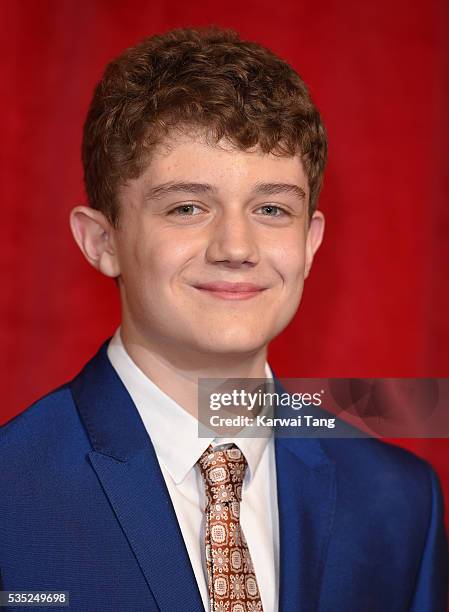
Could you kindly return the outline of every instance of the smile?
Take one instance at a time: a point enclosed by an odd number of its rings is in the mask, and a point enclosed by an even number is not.
[[[266,287],[262,287],[249,283],[239,283],[217,282],[215,283],[208,283],[194,286],[196,289],[217,299],[230,300],[247,300],[256,297],[266,290]]]
[[[257,296],[261,294],[265,290],[247,291],[246,292],[240,291],[217,291],[213,290],[199,289],[201,291],[214,297],[219,299],[232,300],[245,300],[250,299]]]

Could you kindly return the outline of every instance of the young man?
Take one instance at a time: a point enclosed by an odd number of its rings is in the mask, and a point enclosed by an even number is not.
[[[231,440],[197,437],[197,384],[199,378],[261,378],[272,376],[266,360],[268,343],[286,327],[298,308],[304,283],[323,235],[324,219],[317,206],[327,149],[324,127],[301,79],[286,63],[258,44],[241,41],[235,33],[213,29],[201,31],[185,29],[150,38],[111,62],[95,92],[84,130],[83,157],[89,206],[77,206],[70,217],[74,238],[90,264],[117,282],[122,306],[121,327],[72,382],[49,394],[8,424],[2,431],[0,571],[3,591],[69,591],[71,609],[79,611],[249,612],[253,611],[436,612],[446,610],[446,551],[441,494],[435,474],[427,464],[403,450],[372,440],[241,438]]]

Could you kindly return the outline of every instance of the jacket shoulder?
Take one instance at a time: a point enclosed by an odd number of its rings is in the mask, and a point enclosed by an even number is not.
[[[17,468],[25,462],[30,463],[44,456],[49,457],[62,450],[64,444],[76,441],[77,437],[86,438],[76,409],[69,384],[67,383],[50,392],[32,404],[0,428],[0,456],[4,465]]]
[[[386,516],[395,516],[404,520],[423,520],[427,522],[435,502],[441,507],[443,503],[440,484],[437,476],[430,464],[410,451],[390,443],[372,438],[346,439],[321,440],[322,446],[328,456],[335,465],[339,490],[343,499],[356,508],[361,504],[371,509],[370,513],[381,509]]]
[[[427,472],[430,467],[429,463],[415,454],[411,451],[386,441],[373,438],[360,438],[346,439],[329,439],[320,441],[325,453],[343,469],[364,475],[368,473],[374,474],[381,470],[384,477],[398,475],[404,476],[408,474],[415,477],[420,473]]]

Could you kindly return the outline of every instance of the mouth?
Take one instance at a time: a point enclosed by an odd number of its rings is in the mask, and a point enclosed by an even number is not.
[[[222,282],[205,283],[194,285],[194,288],[214,298],[234,301],[239,300],[246,300],[257,297],[268,288],[260,286],[252,283],[242,282],[231,283],[233,282],[220,281]]]

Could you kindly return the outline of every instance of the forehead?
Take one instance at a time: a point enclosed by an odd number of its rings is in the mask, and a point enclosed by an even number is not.
[[[265,153],[257,146],[242,150],[229,140],[224,138],[217,142],[204,130],[192,128],[173,131],[162,139],[154,148],[140,179],[147,184],[168,180],[206,182],[229,188],[233,186],[240,187],[262,181],[293,182],[301,186],[308,194],[308,183],[299,154],[292,156],[282,156],[272,153]]]

